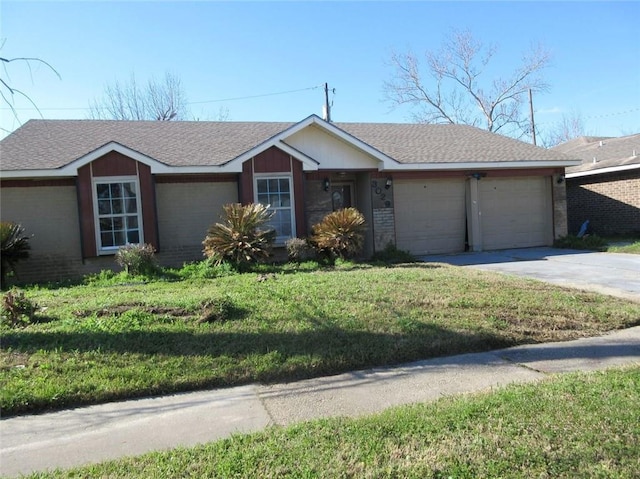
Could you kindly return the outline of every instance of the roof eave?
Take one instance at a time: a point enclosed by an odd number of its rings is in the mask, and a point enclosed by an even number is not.
[[[397,164],[390,168],[388,167],[380,168],[380,171],[392,171],[396,170],[401,171],[411,170],[415,171],[446,170],[488,169],[514,169],[537,168],[556,168],[580,165],[580,160],[564,161],[527,160],[529,161],[490,162],[465,162],[419,163],[407,163]]]
[[[636,169],[640,169],[640,163],[637,164],[627,165],[595,169],[579,172],[571,173],[567,173],[565,176],[566,179],[579,178],[579,177],[592,176],[601,174],[622,172]]]

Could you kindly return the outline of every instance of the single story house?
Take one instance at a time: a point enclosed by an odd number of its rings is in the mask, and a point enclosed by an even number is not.
[[[268,204],[276,212],[272,223],[280,246],[289,238],[309,236],[312,226],[333,210],[350,206],[360,209],[367,221],[366,255],[382,249],[391,243],[416,255],[551,245],[554,239],[567,233],[564,168],[580,163],[571,157],[466,125],[331,123],[313,115],[296,123],[256,122],[166,122],[82,120],[31,120],[1,141],[0,196],[1,220],[21,223],[32,238],[31,258],[20,265],[20,280],[50,280],[90,273],[114,266],[113,255],[122,244],[143,242],[155,245],[161,264],[181,266],[185,261],[202,259],[202,244],[207,228],[219,219],[224,204],[234,202]]]
[[[640,134],[621,137],[580,137],[554,147],[553,150],[582,159],[582,164],[566,168],[568,224],[569,231],[574,234],[578,233],[583,223],[589,219],[589,230],[600,235],[631,234],[640,234]]]

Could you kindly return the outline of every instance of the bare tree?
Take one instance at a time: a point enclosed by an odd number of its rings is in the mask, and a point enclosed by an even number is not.
[[[574,111],[567,115],[563,114],[561,121],[558,122],[541,134],[541,144],[546,147],[549,148],[573,139],[585,135],[585,130],[583,118],[580,114]]]
[[[543,91],[549,88],[540,74],[550,63],[550,53],[541,46],[534,47],[522,57],[521,62],[507,77],[498,76],[485,81],[488,66],[496,51],[496,46],[486,47],[468,31],[454,31],[447,36],[439,51],[426,51],[424,61],[413,53],[392,53],[390,63],[395,70],[393,80],[384,83],[385,98],[394,106],[407,105],[414,107],[413,120],[424,123],[449,123],[473,125],[492,131],[519,137],[530,131],[530,121],[521,111],[521,105],[526,102],[528,90]]]
[[[0,99],[8,108],[12,113],[15,119],[20,122],[19,116],[15,107],[15,101],[16,97],[21,97],[29,102],[38,112],[42,116],[40,111],[28,94],[17,88],[11,83],[8,68],[9,65],[15,62],[26,64],[26,65],[32,75],[32,63],[44,65],[54,73],[61,80],[60,74],[48,63],[40,58],[28,57],[22,57],[10,58],[0,57],[0,62],[2,65],[2,69],[0,72]],[[4,42],[0,47],[3,47]]]
[[[185,119],[188,114],[186,97],[179,78],[172,74],[167,72],[162,80],[150,79],[144,87],[139,86],[133,74],[128,82],[123,84],[117,81],[110,85],[106,86],[103,98],[90,103],[89,114],[92,119],[141,120],[153,120],[164,121]]]

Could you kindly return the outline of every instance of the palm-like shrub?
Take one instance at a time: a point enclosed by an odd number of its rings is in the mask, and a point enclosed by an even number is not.
[[[24,235],[24,228],[19,224],[11,222],[0,222],[0,238],[1,242],[0,261],[0,288],[5,290],[8,274],[16,271],[16,265],[18,261],[28,258],[30,248],[29,241],[29,237]]]
[[[321,222],[313,226],[313,235],[311,240],[320,252],[330,255],[332,257],[339,257],[344,259],[357,256],[362,250],[364,243],[365,220],[362,214],[356,208],[346,208],[331,213],[324,217]]]
[[[224,223],[217,223],[209,227],[203,243],[205,255],[217,262],[227,261],[235,266],[239,267],[268,258],[272,243],[275,239],[275,231],[271,228],[267,228],[266,223],[273,217],[273,212],[268,211],[268,207],[258,203],[243,205],[235,203],[223,206],[224,214],[222,218]]]

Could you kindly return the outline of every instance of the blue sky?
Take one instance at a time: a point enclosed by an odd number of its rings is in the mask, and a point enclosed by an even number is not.
[[[226,109],[231,121],[298,121],[313,113],[321,115],[324,96],[321,86],[325,81],[334,89],[332,116],[335,121],[380,122],[405,122],[412,118],[407,108],[392,109],[383,99],[382,84],[393,77],[388,61],[391,51],[436,49],[450,29],[468,29],[481,41],[498,45],[492,71],[509,72],[517,65],[522,53],[535,43],[543,43],[553,54],[552,66],[544,72],[551,89],[534,97],[537,125],[544,128],[575,112],[583,117],[587,134],[617,136],[640,132],[640,38],[637,34],[640,2],[487,2],[483,1],[453,2],[300,2],[178,2],[160,1],[138,2],[41,2],[0,0],[0,38],[4,41],[0,57],[41,57],[56,68],[62,80],[42,66],[11,63],[1,75],[30,96],[40,109],[40,114],[22,100],[16,100],[20,123],[32,118],[87,118],[89,102],[101,96],[107,83],[127,80],[133,72],[140,83],[170,71],[181,78],[195,119],[216,119],[220,108]],[[1,109],[0,127],[11,132],[20,125],[9,111]],[[246,99],[195,103],[292,91],[297,92]]]

